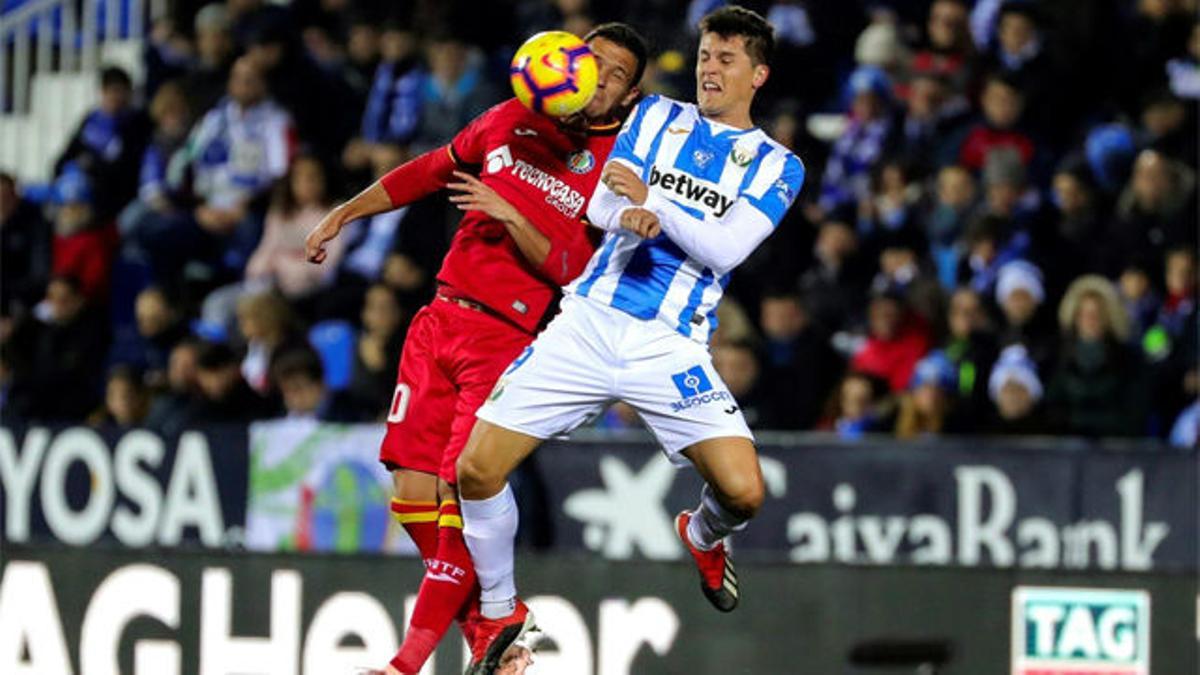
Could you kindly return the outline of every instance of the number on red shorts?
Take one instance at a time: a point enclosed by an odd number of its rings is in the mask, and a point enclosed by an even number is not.
[[[411,395],[411,389],[407,384],[399,383],[396,386],[391,404],[387,421],[391,423],[400,423],[405,419]]]

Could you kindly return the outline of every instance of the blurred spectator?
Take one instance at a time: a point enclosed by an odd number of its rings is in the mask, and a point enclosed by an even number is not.
[[[1151,431],[1161,435],[1177,413],[1197,398],[1199,374],[1196,361],[1200,323],[1197,319],[1196,305],[1197,287],[1196,253],[1193,249],[1182,247],[1167,252],[1165,266],[1165,298],[1153,325],[1141,336],[1141,345],[1146,357],[1150,360],[1150,376],[1153,382],[1153,413],[1150,420],[1155,426]]]
[[[362,120],[359,136],[348,143],[342,154],[343,166],[352,171],[369,170],[381,165],[394,166],[405,147],[417,133],[421,120],[422,92],[426,76],[421,68],[418,37],[411,26],[393,22],[385,26],[380,41],[382,59],[375,71]]]
[[[325,386],[323,368],[319,357],[311,348],[298,348],[281,353],[271,366],[271,378],[282,396],[286,416],[293,419],[311,419],[326,422],[355,422],[361,418],[354,405],[339,392],[332,392]]]
[[[253,390],[264,396],[271,392],[270,368],[274,358],[280,353],[306,344],[302,336],[298,333],[295,318],[290,307],[284,298],[273,292],[261,292],[243,296],[238,300],[236,312],[239,331],[246,342],[247,352],[241,366],[241,374]]]
[[[956,371],[957,397],[960,403],[960,412],[965,421],[980,421],[987,406],[987,386],[986,375],[991,369],[997,353],[996,337],[979,294],[969,288],[957,288],[950,297],[946,320],[947,334],[940,348]]]
[[[930,209],[925,218],[925,234],[930,243],[929,253],[934,263],[938,279],[944,288],[955,287],[957,270],[962,252],[960,240],[978,207],[978,193],[974,179],[970,172],[956,164],[940,169],[937,175],[936,190]]]
[[[445,144],[469,122],[501,98],[501,94],[486,76],[483,55],[450,33],[440,32],[430,37],[426,56],[430,71],[421,88],[421,126],[412,144],[412,153],[421,153]]]
[[[818,429],[833,431],[842,439],[855,440],[862,438],[865,434],[890,429],[892,422],[892,406],[888,396],[888,385],[885,380],[852,370],[844,376],[834,392],[826,414],[818,425]]]
[[[234,45],[229,14],[225,4],[214,2],[205,6],[194,16],[194,28],[196,47],[196,58],[182,81],[183,88],[189,99],[189,109],[198,112],[212,109],[225,94],[234,55]]]
[[[150,401],[149,393],[142,378],[142,373],[136,368],[125,365],[117,365],[109,373],[106,385],[103,409],[97,412],[91,422],[93,426],[114,428],[122,431],[142,426],[148,417]]]
[[[934,0],[930,3],[925,28],[925,40],[919,47],[913,57],[912,66],[913,72],[944,79],[947,84],[960,95],[966,91],[969,84],[971,63],[974,56],[974,45],[968,27],[969,3],[965,0]]]
[[[1004,349],[988,377],[987,389],[994,407],[984,427],[986,433],[1000,435],[1044,435],[1052,431],[1042,403],[1043,387],[1035,365],[1028,357],[1023,346],[1014,345]]]
[[[167,181],[168,162],[184,146],[192,120],[191,113],[183,87],[178,82],[167,82],[160,87],[150,105],[150,115],[154,123],[153,135],[142,157],[137,198],[124,208],[119,219],[122,234],[128,235],[148,210],[168,216],[175,210],[176,197]]]
[[[1200,98],[1200,19],[1193,23],[1188,43],[1186,55],[1171,59],[1167,63],[1166,69],[1171,91],[1178,97],[1194,101]]]
[[[965,98],[951,89],[946,76],[929,70],[915,71],[909,84],[906,112],[902,124],[899,150],[903,157],[914,163],[919,162],[932,167],[940,167],[954,162],[967,130],[969,111]]]
[[[911,57],[906,46],[900,38],[899,30],[894,22],[877,22],[870,23],[862,32],[856,41],[854,54],[856,65],[876,67],[889,77],[892,83],[904,82],[907,77],[909,62]]]
[[[870,198],[860,203],[859,216],[859,230],[869,237],[884,239],[903,231],[905,238],[918,240],[913,242],[920,251],[925,249],[924,237],[918,226],[918,208],[922,195],[920,185],[912,180],[912,167],[902,160],[891,159],[880,163],[872,173]],[[879,249],[878,242],[874,248]],[[868,244],[876,243],[868,240]]]
[[[87,176],[80,171],[70,168],[59,176],[52,187],[53,214],[52,273],[59,276],[68,276],[77,280],[84,295],[93,302],[103,304],[107,302],[111,269],[118,240],[116,228],[111,219],[104,219],[99,210],[95,207],[96,197]]]
[[[1124,36],[1130,48],[1123,62],[1126,70],[1125,96],[1131,110],[1137,92],[1166,84],[1168,75],[1167,64],[1171,59],[1185,55],[1189,50],[1189,42],[1195,26],[1194,6],[1190,11],[1183,0],[1137,0],[1135,15],[1125,28]]]
[[[1200,437],[1200,401],[1196,401],[1180,413],[1172,427],[1169,440],[1171,445],[1178,448],[1189,449],[1197,448]]]
[[[198,339],[189,336],[184,338],[172,348],[169,354],[165,388],[156,395],[151,404],[148,416],[145,421],[145,426],[167,436],[174,436],[183,431],[190,420],[191,410],[199,391],[197,377],[199,355],[202,345]]]
[[[242,376],[236,355],[227,345],[219,343],[203,343],[197,355],[196,381],[198,393],[187,413],[188,426],[223,423],[244,423],[270,416],[275,408],[264,398],[251,389]]]
[[[258,241],[261,224],[259,201],[273,183],[286,172],[293,150],[292,129],[288,115],[266,96],[265,82],[253,62],[244,57],[236,62],[229,77],[228,95],[193,128],[185,148],[172,158],[168,172],[170,182],[181,184],[185,174],[191,174],[191,191],[198,203],[192,212],[168,215],[146,211],[133,226],[131,235],[154,268],[160,281],[175,280],[187,262],[198,261],[210,267],[210,273],[239,274]]]
[[[12,344],[12,384],[7,403],[23,419],[42,422],[81,420],[99,404],[105,352],[109,331],[104,328],[104,317],[89,304],[78,280],[71,277],[53,276],[47,286],[45,298],[34,310],[33,315],[18,323],[9,339]]]
[[[188,335],[188,331],[177,306],[162,287],[150,286],[138,293],[135,302],[136,337],[115,344],[111,358],[114,362],[131,364],[143,370],[147,384],[157,387],[165,384],[171,354],[176,345]]]
[[[1196,102],[1192,102],[1190,106],[1167,90],[1157,90],[1144,97],[1140,119],[1141,124],[1140,131],[1147,146],[1175,160],[1183,162],[1195,169],[1197,165],[1198,142],[1197,129]]]
[[[1081,159],[1070,158],[1059,165],[1052,179],[1051,199],[1056,211],[1056,223],[1053,234],[1055,249],[1050,255],[1058,264],[1060,278],[1072,279],[1083,273],[1103,271],[1104,235],[1108,225],[1101,219],[1101,204],[1090,172]]]
[[[1025,347],[1031,359],[1042,369],[1048,368],[1054,361],[1056,338],[1052,318],[1044,306],[1046,296],[1040,270],[1031,263],[1024,261],[1013,261],[1003,266],[999,271],[995,294],[996,302],[1001,311],[1004,321],[999,333],[999,343],[1003,347],[1019,343]]]
[[[1166,296],[1163,302],[1158,321],[1173,338],[1178,338],[1196,318],[1197,272],[1196,251],[1188,247],[1179,247],[1167,252],[1165,259],[1165,280]]]
[[[891,82],[880,69],[872,67],[859,67],[850,77],[847,87],[848,111],[849,115],[848,126],[834,144],[823,175],[819,205],[825,214],[833,214],[847,208],[855,208],[870,197],[870,178],[872,169],[884,157],[893,141],[892,97]]]
[[[1096,183],[1106,198],[1115,196],[1125,187],[1130,175],[1137,151],[1132,132],[1122,124],[1099,125],[1088,132],[1084,145],[1085,158]]]
[[[4,262],[0,267],[0,319],[7,319],[30,309],[41,297],[49,277],[52,258],[51,231],[38,207],[19,192],[15,178],[8,173],[0,172],[0,258]],[[1,342],[7,331],[1,331],[0,337]]]
[[[1048,122],[1059,116],[1060,112],[1055,107],[1054,89],[1071,86],[1057,79],[1047,51],[1041,24],[1042,18],[1036,3],[1025,0],[1010,0],[1003,3],[998,16],[997,39],[993,50],[984,57],[984,68],[989,71],[999,73],[1020,90],[1024,104],[1030,109],[1040,111],[1035,122]],[[1056,128],[1052,123],[1045,126],[1052,129]]]
[[[959,263],[958,280],[981,295],[990,297],[994,292],[999,270],[1007,263],[1025,258],[1029,249],[1029,236],[1022,231],[1008,236],[1008,222],[995,215],[981,215],[973,220],[964,235],[965,254]]]
[[[63,174],[69,162],[83,171],[95,186],[97,197],[95,207],[98,217],[104,220],[113,216],[137,193],[139,164],[150,135],[150,124],[145,114],[133,106],[132,82],[126,71],[114,66],[107,66],[101,71],[99,105],[85,116],[55,164],[55,175]]]
[[[1066,433],[1090,436],[1107,435],[1116,436],[1142,434],[1147,400],[1141,361],[1137,353],[1125,344],[1128,337],[1128,319],[1115,288],[1103,277],[1087,275],[1072,283],[1059,307],[1059,319],[1064,342],[1058,366],[1047,390],[1047,404]]]
[[[985,81],[980,100],[983,119],[969,129],[959,151],[959,164],[975,172],[982,170],[990,152],[997,148],[1013,148],[1018,152],[1023,165],[1028,166],[1033,159],[1035,148],[1032,138],[1020,130],[1018,125],[1026,109],[1027,98],[1015,83],[1003,75],[991,74]]]
[[[264,77],[271,99],[288,111],[295,124],[298,137],[311,151],[328,163],[338,158],[345,143],[353,135],[361,109],[354,102],[353,93],[343,81],[321,69],[312,59],[297,36],[292,21],[283,13],[260,13],[252,22],[246,35],[248,42],[245,58],[249,59]]]
[[[341,261],[345,240],[339,237],[326,245],[327,257],[323,265],[313,265],[307,261],[304,246],[305,238],[332,206],[328,193],[325,170],[320,161],[312,156],[300,156],[294,160],[287,174],[277,186],[274,199],[266,218],[263,238],[246,266],[246,280],[270,285],[279,291],[284,297],[293,302],[307,298],[320,288],[328,284]]]
[[[926,354],[930,346],[928,327],[924,320],[909,309],[902,298],[890,292],[873,295],[867,310],[867,337],[865,343],[854,355],[850,363],[850,369],[879,377],[887,381],[893,392],[903,391],[908,385],[917,362]]]
[[[1116,219],[1107,238],[1111,258],[1147,265],[1153,277],[1160,278],[1163,253],[1172,246],[1183,245],[1196,246],[1196,174],[1191,169],[1153,150],[1145,150],[1138,156],[1132,177],[1116,206]]]
[[[375,284],[367,290],[361,316],[362,330],[357,339],[350,382],[347,390],[363,409],[366,419],[384,419],[393,395],[397,367],[406,329],[407,320],[394,293],[384,284]]]
[[[758,338],[754,325],[745,309],[735,299],[728,298],[718,306],[717,311],[718,324],[711,338],[710,345],[714,347],[724,344],[742,342],[755,343]]]
[[[1139,342],[1148,329],[1154,324],[1161,306],[1161,298],[1155,290],[1145,268],[1132,263],[1122,271],[1118,279],[1118,291],[1131,321],[1130,342]]]
[[[840,361],[829,345],[827,336],[812,320],[799,295],[794,291],[770,291],[762,298],[760,310],[760,325],[764,341],[764,355],[762,368],[763,412],[761,427],[775,429],[810,429],[817,420],[827,393],[836,381],[840,368]]]
[[[735,400],[725,408],[739,407],[746,418],[749,425],[758,426],[762,424],[764,415],[763,405],[765,397],[761,384],[761,366],[753,344],[745,341],[723,343],[714,347],[712,353],[714,369],[725,383]]]
[[[824,329],[832,333],[847,327],[851,320],[858,317],[869,279],[869,270],[858,253],[859,245],[856,231],[845,223],[838,221],[830,221],[821,224],[814,246],[813,263],[799,281],[804,300],[811,310],[814,318]]]
[[[899,397],[898,410],[894,433],[898,439],[912,439],[949,433],[957,433],[962,430],[956,407],[957,372],[949,359],[941,351],[933,351],[916,364],[908,390]]]

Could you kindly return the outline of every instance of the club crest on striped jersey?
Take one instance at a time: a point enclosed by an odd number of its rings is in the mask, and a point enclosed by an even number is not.
[[[592,170],[596,165],[595,155],[589,150],[585,149],[580,151],[572,153],[567,157],[567,166],[570,171],[576,174],[586,174]]]
[[[706,168],[710,162],[714,159],[715,155],[711,152],[707,150],[698,149],[694,151],[692,156],[693,160],[700,169]]]

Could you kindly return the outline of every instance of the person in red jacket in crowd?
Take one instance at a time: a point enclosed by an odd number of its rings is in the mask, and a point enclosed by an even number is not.
[[[868,309],[868,334],[865,344],[853,357],[849,369],[886,379],[893,393],[903,391],[907,388],[917,363],[929,351],[931,343],[928,325],[922,318],[908,308],[902,296],[892,292],[876,294],[871,300]]]
[[[975,172],[982,171],[990,150],[1005,147],[1016,149],[1025,168],[1029,166],[1034,157],[1036,148],[1032,138],[1022,131],[1019,126],[1026,104],[1026,96],[1013,81],[1003,74],[994,73],[986,79],[980,98],[983,119],[969,130],[960,148],[959,155],[959,164]]]
[[[389,675],[417,673],[457,615],[478,663],[500,632],[477,630],[471,616],[478,608],[478,584],[464,540],[457,498],[455,465],[475,421],[475,414],[506,367],[518,357],[549,318],[561,287],[583,271],[595,248],[581,220],[623,120],[640,93],[637,88],[646,63],[646,43],[631,27],[617,23],[600,25],[585,37],[599,64],[599,90],[580,116],[559,120],[531,112],[514,99],[499,104],[472,121],[451,142],[395,168],[350,201],[335,208],[314,229],[306,241],[308,260],[318,264],[326,258],[325,246],[350,221],[404,206],[447,187],[456,193],[449,198],[465,213],[438,275],[437,298],[418,312],[408,330],[380,459],[394,475],[395,494],[391,510],[415,542],[428,568],[403,646],[385,671]]]
[[[54,276],[76,278],[85,297],[95,303],[104,304],[107,300],[110,273],[118,241],[118,233],[112,220],[98,221],[94,207],[94,197],[89,178],[80,170],[68,169],[53,183],[52,198],[55,206],[51,252],[51,271]]]

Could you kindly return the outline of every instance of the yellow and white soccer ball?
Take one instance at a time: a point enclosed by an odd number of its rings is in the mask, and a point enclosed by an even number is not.
[[[516,97],[531,110],[554,117],[563,117],[579,112],[585,108],[596,92],[598,76],[596,58],[586,43],[573,34],[561,31],[548,31],[536,34],[528,39],[516,52],[510,65],[510,80]]]

